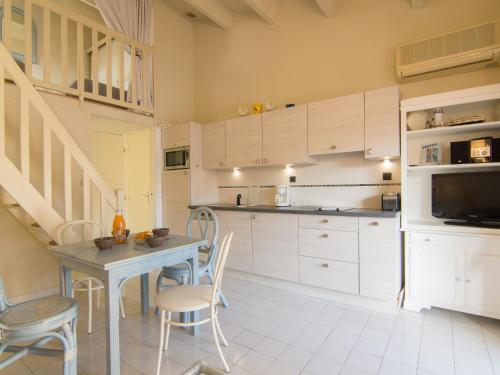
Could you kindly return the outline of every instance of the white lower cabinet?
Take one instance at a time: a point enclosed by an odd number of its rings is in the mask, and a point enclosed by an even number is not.
[[[353,263],[329,260],[318,258],[300,256],[300,282],[304,284],[310,285],[332,290],[354,294],[359,294],[358,263]]]
[[[500,256],[491,254],[466,254],[466,277],[465,281],[466,295],[466,305],[469,310],[474,313],[479,313],[483,312],[492,314],[496,314],[500,313]]]
[[[305,228],[299,228],[299,248],[300,255],[351,262],[358,263],[358,232],[353,232],[320,230]]]
[[[298,281],[299,268],[298,253],[298,215],[290,214],[260,213],[252,213],[252,220],[253,250],[253,271],[254,273],[290,281]]]
[[[222,211],[217,211],[216,214],[219,220],[220,225],[219,242],[219,247],[225,235],[231,231],[234,233],[230,249],[226,263],[227,267],[238,271],[253,272],[252,246],[252,233],[251,212]]]

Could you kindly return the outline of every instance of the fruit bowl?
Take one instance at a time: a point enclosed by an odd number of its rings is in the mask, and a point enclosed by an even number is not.
[[[115,239],[112,237],[100,237],[93,240],[97,248],[102,251],[103,250],[111,249],[114,245],[115,243]]]

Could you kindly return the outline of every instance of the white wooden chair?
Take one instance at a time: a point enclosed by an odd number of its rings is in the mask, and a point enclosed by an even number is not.
[[[215,343],[226,372],[230,371],[229,367],[222,351],[219,341],[219,335],[225,347],[229,346],[223,334],[217,318],[217,305],[220,301],[220,291],[224,267],[234,232],[230,232],[224,238],[219,252],[216,259],[213,281],[211,285],[181,285],[168,288],[157,294],[156,299],[156,305],[161,309],[161,333],[158,358],[156,375],[160,375],[162,357],[163,351],[167,351],[170,329],[170,325],[183,327],[199,325],[211,322]],[[203,310],[204,309],[209,309],[209,318],[195,322],[181,322],[171,321],[172,312],[187,312]],[[167,318],[164,317],[167,312]],[[165,324],[167,325],[165,333]]]
[[[55,239],[58,244],[62,244],[80,241],[84,238],[91,237],[95,230],[97,230],[99,236],[103,236],[103,228],[99,223],[88,220],[74,220],[62,224],[57,230],[55,234]],[[93,292],[97,291],[97,308],[100,308],[101,291],[104,287],[104,283],[96,278],[85,275],[81,275],[80,277],[73,280],[73,298],[75,291],[82,291],[88,293],[88,334],[92,333]],[[121,290],[120,291],[120,309],[122,318],[125,318],[124,306],[123,305]],[[81,227],[82,232],[76,234],[75,230],[77,227]],[[87,235],[84,231],[89,231]]]

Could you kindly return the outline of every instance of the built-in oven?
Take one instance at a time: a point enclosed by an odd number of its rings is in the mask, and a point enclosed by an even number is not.
[[[186,169],[190,168],[190,154],[189,145],[184,147],[174,148],[164,150],[164,170]]]

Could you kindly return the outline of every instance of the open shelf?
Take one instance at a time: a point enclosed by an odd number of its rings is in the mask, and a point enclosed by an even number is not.
[[[447,225],[441,222],[429,221],[421,221],[411,220],[400,230],[405,231],[417,232],[421,232],[446,233],[469,234],[489,235],[493,235],[497,236],[500,235],[500,229],[490,228],[486,228],[470,226],[465,226]]]
[[[408,138],[428,136],[436,135],[449,134],[457,134],[485,130],[500,130],[500,121],[492,121],[488,122],[476,124],[462,125],[442,127],[427,129],[407,131]]]
[[[406,167],[408,171],[423,170],[432,170],[455,169],[483,169],[496,168],[500,168],[500,162],[495,162],[493,163],[482,163],[460,164],[451,164],[433,165],[411,166]]]

